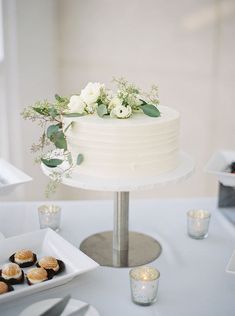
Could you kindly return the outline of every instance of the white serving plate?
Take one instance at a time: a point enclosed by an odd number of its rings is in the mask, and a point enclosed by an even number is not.
[[[62,298],[55,298],[53,299],[43,300],[33,304],[28,307],[22,312],[21,312],[19,316],[39,316],[61,299]],[[79,308],[87,304],[81,301],[73,299],[71,299],[65,309],[61,315],[62,316],[67,316],[71,313],[74,312]],[[97,310],[92,306],[91,305],[86,313],[86,316],[99,316],[99,314]]]
[[[235,187],[235,174],[232,174],[226,171],[231,163],[235,161],[235,151],[231,151],[221,150],[223,151],[219,151],[214,154],[213,155],[207,163],[205,169],[206,172],[216,175],[218,178],[219,182],[226,186],[228,186]]]
[[[226,272],[229,273],[235,274],[235,250],[234,250],[232,255],[228,263],[226,268]]]
[[[17,186],[21,184],[32,180],[32,178],[5,160],[1,158],[0,159],[0,195],[5,195],[11,193]]]
[[[66,267],[65,271],[52,279],[41,283],[29,286],[25,280],[24,284],[13,285],[15,291],[4,294],[0,296],[0,303],[3,302],[12,300],[17,297],[21,297],[64,284],[71,280],[76,276],[87,271],[97,268],[99,265],[94,261],[55,232],[49,228],[47,229],[41,230],[0,240],[0,267],[9,262],[8,258],[19,249],[31,249],[35,254],[36,252],[38,258],[49,255],[56,257],[64,262]],[[26,272],[32,267],[22,269]]]

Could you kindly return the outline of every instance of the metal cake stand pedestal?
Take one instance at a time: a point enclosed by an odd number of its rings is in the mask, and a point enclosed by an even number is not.
[[[169,183],[175,183],[190,176],[194,168],[194,163],[190,157],[185,153],[181,151],[180,156],[180,161],[178,167],[172,171],[155,177],[142,178],[139,184],[138,181],[129,182],[124,180],[117,181],[107,180],[102,180],[89,177],[82,176],[74,172],[70,178],[63,178],[62,183],[69,186],[85,189],[103,191],[110,191],[114,192],[114,222],[113,231],[109,231],[98,233],[88,237],[81,243],[80,248],[82,251],[102,266],[119,267],[131,267],[146,264],[158,258],[162,250],[160,243],[150,236],[137,232],[129,232],[129,192],[139,190],[150,190]],[[50,175],[48,168],[43,167],[44,174]]]

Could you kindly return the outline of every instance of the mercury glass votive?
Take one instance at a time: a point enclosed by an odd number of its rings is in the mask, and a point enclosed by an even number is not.
[[[41,229],[46,228],[50,228],[56,231],[59,231],[60,227],[61,209],[58,205],[50,204],[44,204],[46,205],[41,205],[38,209],[39,221],[40,227]]]
[[[207,237],[208,235],[209,224],[211,215],[208,211],[202,210],[189,210],[187,213],[187,225],[188,235],[193,238],[196,239],[203,239]]]
[[[143,267],[138,267],[131,269],[129,274],[130,276],[130,281],[132,300],[135,303],[139,305],[147,306],[152,304],[156,301],[160,274],[158,270],[152,267],[146,266],[141,266]]]

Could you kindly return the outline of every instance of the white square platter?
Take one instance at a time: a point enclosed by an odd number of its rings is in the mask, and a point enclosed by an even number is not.
[[[25,234],[12,237],[0,240],[0,267],[9,262],[8,258],[19,249],[30,249],[36,254],[38,259],[44,256],[53,256],[65,263],[65,271],[50,280],[37,284],[29,286],[26,281],[22,284],[13,285],[14,291],[0,295],[0,303],[12,300],[15,298],[24,297],[31,294],[57,286],[64,284],[71,280],[78,275],[96,268],[99,266],[98,264],[51,229],[44,229]],[[22,268],[25,273],[30,269],[37,266],[33,266],[28,268]]]
[[[228,263],[226,268],[226,272],[229,273],[235,274],[235,250],[234,250],[232,255]]]
[[[11,193],[17,186],[21,184],[32,180],[32,178],[5,160],[1,158],[0,159],[0,195],[5,195]]]
[[[217,152],[210,158],[210,159],[207,163],[205,169],[206,172],[216,175],[220,183],[221,183],[226,186],[228,186],[235,187],[235,174],[230,173],[226,171],[231,163],[235,161],[235,151],[222,150]]]

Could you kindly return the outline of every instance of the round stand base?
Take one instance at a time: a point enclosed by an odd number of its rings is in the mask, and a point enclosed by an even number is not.
[[[80,250],[82,251],[102,266],[117,267],[131,267],[143,265],[151,262],[160,256],[162,250],[161,246],[158,241],[151,237],[147,235],[141,233],[133,232],[129,232],[129,250],[125,251],[119,251],[113,249],[113,231],[106,231],[108,232],[103,232],[90,236],[83,241],[80,246]]]

